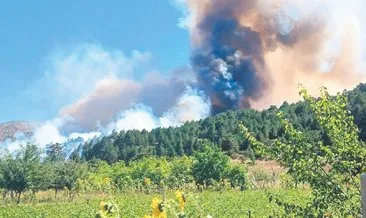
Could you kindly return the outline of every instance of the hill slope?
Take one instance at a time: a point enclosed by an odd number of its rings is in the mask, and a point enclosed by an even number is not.
[[[244,124],[260,141],[266,143],[274,139],[284,137],[284,132],[276,114],[279,110],[285,113],[286,117],[291,121],[295,128],[307,133],[310,140],[315,142],[321,140],[329,144],[328,138],[318,124],[308,106],[305,102],[300,102],[293,104],[285,103],[278,108],[273,106],[266,110],[260,112],[252,109],[245,109],[225,112],[202,120],[197,122],[188,122],[180,127],[159,128],[155,129],[150,132],[144,131],[122,131],[87,143],[77,151],[78,155],[82,150],[82,158],[86,160],[90,160],[95,158],[105,160],[110,163],[120,160],[130,161],[145,156],[166,156],[171,157],[185,155],[190,155],[196,150],[200,149],[203,141],[220,146],[222,150],[227,152],[231,155],[253,155],[250,148],[248,150],[248,143],[244,138],[238,127],[240,123]],[[347,92],[349,99],[349,109],[355,118],[355,122],[358,126],[360,130],[360,138],[366,142],[366,84],[361,84],[353,90]]]
[[[261,141],[265,143],[273,139],[283,137],[283,130],[276,115],[277,111],[283,111],[291,122],[296,128],[309,134],[309,138],[315,141],[321,139],[326,141],[327,137],[319,127],[312,113],[304,102],[300,102],[293,104],[285,103],[279,107],[273,106],[266,110],[260,111],[249,109],[245,109],[225,112],[202,120],[197,122],[188,122],[180,127],[158,128],[149,132],[144,130],[140,131],[135,130],[116,132],[109,136],[98,138],[86,143],[80,142],[73,142],[73,148],[79,146],[73,153],[72,158],[80,158],[79,154],[84,160],[101,159],[111,163],[121,160],[129,161],[140,158],[144,156],[172,156],[191,155],[196,150],[200,149],[204,141],[220,146],[223,151],[227,151],[231,155],[252,155],[247,143],[238,128],[240,123],[244,124]],[[360,130],[360,138],[366,142],[366,84],[361,84],[356,88],[348,93],[350,110],[355,118],[355,122],[358,126]],[[26,136],[30,136],[33,131],[33,125],[28,122],[19,122],[0,123],[0,141],[10,138],[14,139],[17,132],[23,132]],[[64,147],[70,146],[66,143]]]
[[[0,126],[0,142],[4,141],[7,139],[15,139],[17,134],[19,133],[23,133],[24,135],[28,137],[32,135],[33,133],[34,127],[30,122],[24,121],[10,121],[12,122],[1,123]]]

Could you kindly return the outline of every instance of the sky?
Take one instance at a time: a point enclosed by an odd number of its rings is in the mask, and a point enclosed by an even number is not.
[[[106,69],[117,67],[124,75],[133,73],[132,77],[138,77],[149,71],[157,71],[164,76],[179,66],[187,66],[189,59],[189,39],[188,32],[178,26],[178,21],[181,16],[180,11],[168,0],[101,1],[91,0],[71,0],[57,1],[37,0],[33,1],[5,0],[0,8],[0,103],[0,123],[13,120],[25,120],[38,121],[51,119],[57,115],[62,107],[72,103],[93,88],[94,84],[86,85],[84,79],[90,79],[89,74],[97,80]],[[64,87],[63,81],[73,75],[73,68],[86,72],[74,82],[75,87]],[[99,67],[89,62],[96,55],[102,55]],[[107,67],[106,62],[110,63]]]

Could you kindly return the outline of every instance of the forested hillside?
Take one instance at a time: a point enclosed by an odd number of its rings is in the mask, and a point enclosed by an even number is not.
[[[159,128],[155,129],[150,132],[133,130],[129,131],[114,132],[112,135],[94,140],[79,147],[79,149],[73,153],[72,158],[77,159],[81,158],[85,160],[97,159],[101,159],[111,163],[121,160],[130,161],[146,156],[173,156],[192,155],[195,150],[200,150],[203,141],[211,142],[219,146],[230,155],[236,158],[240,156],[245,156],[249,157],[253,155],[247,142],[238,128],[240,123],[244,124],[250,131],[254,133],[257,139],[265,143],[273,139],[279,138],[283,137],[283,130],[276,114],[279,110],[283,111],[286,116],[296,128],[307,133],[315,141],[321,139],[327,142],[327,137],[320,128],[306,103],[300,102],[293,104],[289,104],[285,102],[278,108],[273,106],[266,110],[260,112],[252,109],[245,109],[225,112],[215,116],[207,118],[198,122],[188,122],[181,127]],[[361,84],[356,88],[348,93],[350,109],[355,118],[355,122],[360,130],[360,138],[366,141],[366,84]]]

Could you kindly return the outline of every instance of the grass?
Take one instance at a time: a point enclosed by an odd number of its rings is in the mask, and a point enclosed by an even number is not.
[[[158,197],[162,198],[163,196],[156,194],[148,194],[136,193],[134,194],[124,194],[101,197],[88,198],[80,196],[70,202],[65,198],[60,199],[56,202],[39,203],[31,204],[11,205],[0,208],[0,217],[4,217],[15,218],[19,217],[23,218],[28,217],[36,218],[47,217],[60,217],[64,218],[71,217],[79,218],[90,217],[94,217],[99,207],[100,201],[108,201],[115,202],[118,206],[122,217],[132,218],[133,217],[142,217],[150,212],[151,198]],[[209,215],[213,217],[248,217],[248,211],[251,211],[252,217],[268,217],[273,206],[269,202],[264,190],[250,190],[242,192],[234,191],[215,192],[211,191],[207,191],[199,193],[188,194],[186,211],[187,217],[203,217]],[[277,194],[291,202],[300,203],[304,203],[311,192],[303,190],[270,189],[269,192]],[[175,198],[173,193],[168,193],[167,198],[171,199]],[[175,217],[170,213],[168,212],[168,217]]]

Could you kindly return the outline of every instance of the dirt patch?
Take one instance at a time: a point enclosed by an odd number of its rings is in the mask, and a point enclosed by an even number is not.
[[[256,161],[255,165],[248,164],[248,172],[251,172],[261,170],[268,173],[275,173],[280,174],[286,171],[286,169],[279,165],[276,161],[275,161],[260,160]]]

